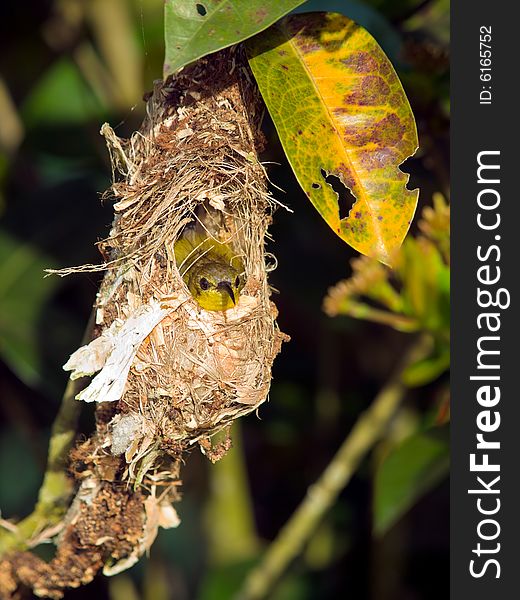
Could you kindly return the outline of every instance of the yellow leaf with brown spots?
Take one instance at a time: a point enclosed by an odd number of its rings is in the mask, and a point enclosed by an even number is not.
[[[409,177],[399,169],[399,165],[416,152],[418,144],[414,117],[400,81],[386,55],[368,32],[345,16],[334,13],[310,13],[289,16],[247,42],[250,65],[277,130],[288,159],[301,186],[318,211],[336,233],[359,252],[388,262],[393,250],[400,246],[407,232],[417,204],[418,190],[409,191],[406,187]]]

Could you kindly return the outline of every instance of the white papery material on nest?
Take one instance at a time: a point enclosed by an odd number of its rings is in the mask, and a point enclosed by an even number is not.
[[[76,399],[88,402],[111,402],[118,401],[122,398],[128,375],[136,354],[141,344],[152,332],[157,325],[168,315],[169,311],[163,308],[156,302],[140,307],[124,321],[116,320],[102,335],[73,353],[63,368],[71,372],[70,379],[75,379],[101,371],[92,381],[91,384],[77,395]]]

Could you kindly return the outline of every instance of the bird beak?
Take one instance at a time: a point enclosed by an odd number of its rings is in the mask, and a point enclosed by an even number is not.
[[[219,288],[224,289],[231,299],[234,305],[236,304],[235,296],[230,283],[226,281],[222,281],[224,282],[219,282],[217,286]]]

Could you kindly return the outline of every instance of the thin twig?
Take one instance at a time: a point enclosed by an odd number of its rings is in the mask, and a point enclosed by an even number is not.
[[[0,557],[10,550],[23,550],[29,547],[31,540],[44,530],[51,530],[61,519],[68,508],[73,491],[73,484],[66,471],[68,463],[69,453],[75,438],[79,416],[83,405],[74,398],[84,385],[85,379],[69,380],[65,390],[59,410],[52,427],[48,453],[47,466],[43,481],[39,491],[37,503],[32,513],[12,528],[0,530]],[[90,317],[83,339],[82,343],[86,343],[91,339],[94,323],[95,310],[93,310]]]
[[[323,516],[336,500],[342,489],[346,486],[363,458],[374,445],[384,434],[391,420],[394,416],[406,391],[401,379],[404,369],[420,356],[427,338],[421,337],[411,348],[404,358],[400,367],[381,391],[367,411],[362,414],[336,454],[316,483],[309,488],[306,496],[270,546],[259,565],[250,572],[236,598],[238,600],[260,600],[267,597],[280,577],[295,557],[298,556]]]

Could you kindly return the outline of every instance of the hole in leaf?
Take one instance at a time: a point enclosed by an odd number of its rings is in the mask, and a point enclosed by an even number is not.
[[[345,219],[349,216],[350,211],[356,202],[356,198],[348,188],[347,188],[337,175],[329,174],[323,169],[321,169],[321,173],[327,184],[329,184],[338,197],[338,207],[340,220]]]
[[[311,187],[314,189],[320,189],[321,187],[322,186],[318,183],[313,182]]]
[[[196,4],[196,9],[199,15],[204,17],[207,13],[207,11],[204,5],[199,3]]]
[[[414,190],[418,188],[421,181],[420,172],[421,166],[418,160],[412,156],[409,156],[404,162],[399,165],[399,169],[404,173],[409,175],[410,177],[406,185],[406,189],[410,191]]]

